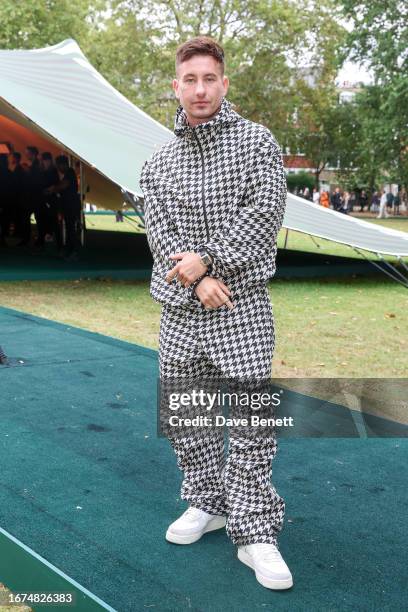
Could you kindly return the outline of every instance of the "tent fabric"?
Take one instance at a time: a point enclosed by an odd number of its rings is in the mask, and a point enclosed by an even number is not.
[[[404,257],[408,256],[408,233],[392,229],[344,214],[315,204],[295,195],[288,193],[286,210],[283,225],[287,228],[361,249],[378,253]]]
[[[86,184],[91,187],[86,199],[115,210],[123,205],[122,188],[137,196],[143,195],[138,182],[143,163],[155,150],[174,137],[173,133],[135,106],[107,82],[88,61],[75,41],[69,39],[51,47],[32,50],[0,50],[0,140],[30,144],[38,143],[56,153],[63,151],[70,152],[85,163]],[[288,193],[286,211],[283,223],[284,227],[377,253],[404,257],[408,255],[408,233],[386,228],[321,207]]]
[[[0,50],[0,113],[6,116],[17,112],[78,157],[120,186],[136,194],[142,194],[138,182],[143,163],[156,149],[173,137],[173,133],[135,106],[106,81],[88,61],[75,41],[69,39],[54,46],[36,50]]]

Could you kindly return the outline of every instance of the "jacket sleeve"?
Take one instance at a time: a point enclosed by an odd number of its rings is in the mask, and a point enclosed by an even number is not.
[[[167,274],[178,262],[169,259],[169,255],[186,250],[184,242],[171,218],[164,200],[167,196],[160,181],[160,177],[150,170],[150,160],[146,160],[143,166],[139,183],[144,195],[144,216],[146,235],[154,263],[154,274],[159,275],[164,286]],[[186,288],[182,286],[175,278],[167,287],[172,287],[172,292],[177,293],[177,297],[187,301],[192,300],[197,301],[194,291],[195,287],[202,277]]]
[[[235,217],[232,225],[222,227],[214,233],[210,240],[201,246],[205,248],[213,258],[213,272],[222,276],[227,276],[272,255],[272,249],[277,240],[278,233],[282,226],[286,203],[286,178],[281,151],[271,133],[267,132],[265,137],[256,149],[244,196],[244,203]]]

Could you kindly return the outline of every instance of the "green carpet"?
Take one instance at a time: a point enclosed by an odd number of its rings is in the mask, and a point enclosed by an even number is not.
[[[187,506],[179,498],[180,475],[169,442],[156,436],[155,394],[157,375],[157,353],[142,347],[5,308],[0,310],[0,343],[11,360],[11,367],[0,367],[2,422],[0,441],[0,526],[120,612],[145,610],[246,611],[258,610],[301,611],[392,611],[405,609],[407,598],[407,485],[408,445],[406,439],[281,439],[274,467],[274,484],[286,501],[286,522],[279,546],[294,575],[295,587],[288,592],[272,592],[258,585],[251,571],[237,560],[235,550],[223,532],[211,533],[190,548],[167,544],[163,536],[168,524]]]
[[[34,248],[11,246],[7,248],[0,248],[0,280],[55,280],[108,277],[118,279],[149,279],[151,274],[152,260],[145,234],[109,231],[87,230],[86,247],[81,250],[79,261],[67,262],[56,257],[54,245],[47,245],[44,251],[40,252]],[[321,254],[279,249],[277,257],[277,269],[276,278],[300,278],[333,277],[357,275],[367,276],[378,275],[386,277],[367,261]]]

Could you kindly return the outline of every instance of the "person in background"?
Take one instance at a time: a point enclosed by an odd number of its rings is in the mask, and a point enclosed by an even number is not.
[[[25,192],[22,199],[21,214],[21,229],[22,239],[18,246],[25,246],[29,244],[31,239],[31,216],[34,212],[37,224],[37,229],[40,230],[42,220],[41,216],[42,194],[42,182],[40,162],[38,158],[39,154],[37,147],[29,145],[26,149],[26,157],[28,161],[25,183]]]
[[[343,198],[339,187],[336,187],[334,193],[332,193],[331,199],[331,203],[334,211],[339,211],[342,209],[343,205]]]
[[[26,178],[26,173],[21,163],[21,152],[13,151],[9,157],[9,164],[11,187],[11,196],[10,200],[11,206],[11,222],[14,226],[14,234],[22,237],[22,226],[23,212],[24,198],[26,190],[25,184]]]
[[[399,188],[395,196],[394,197],[394,202],[393,204],[394,208],[394,212],[393,210],[394,215],[400,215],[399,208],[401,200],[400,193],[400,191]]]
[[[303,198],[308,200],[311,201],[311,196],[310,191],[308,187],[305,187],[304,191],[303,192]]]
[[[329,192],[326,190],[324,190],[321,194],[320,199],[320,203],[322,207],[329,208],[330,206],[330,199]]]
[[[341,212],[345,214],[348,214],[349,208],[350,193],[347,191],[345,191],[343,195],[341,209],[340,207],[339,212]]]
[[[312,199],[314,204],[319,205],[320,203],[320,195],[319,190],[315,187],[313,188],[313,192]]]
[[[381,192],[380,204],[379,211],[377,218],[388,218],[389,216],[387,210],[386,211],[387,205],[387,195],[384,189],[382,189]]]
[[[355,191],[353,191],[350,193],[350,197],[348,203],[348,212],[351,213],[353,212],[357,202],[357,199]]]
[[[56,194],[52,194],[47,191],[49,187],[56,185],[59,181],[59,177],[57,169],[53,161],[53,155],[49,152],[44,152],[41,156],[42,167],[43,187],[44,224],[43,231],[41,235],[41,241],[43,245],[47,234],[55,236],[57,247],[60,251],[62,248],[62,238],[60,226],[58,219],[58,198]]]
[[[380,201],[380,197],[378,192],[376,191],[374,191],[371,198],[371,202],[370,211],[373,212],[377,212],[379,211]]]
[[[367,206],[367,210],[369,210],[368,203],[368,198],[367,194],[365,190],[362,190],[360,196],[359,201],[360,199],[360,212],[363,212],[365,207]]]
[[[10,222],[10,212],[11,190],[11,179],[6,156],[1,154],[0,159],[0,246],[7,246],[5,238],[8,234]]]
[[[394,201],[394,196],[391,190],[386,193],[386,205],[387,209],[392,209]]]
[[[80,221],[81,209],[81,204],[78,192],[78,187],[77,178],[74,169],[69,166],[68,156],[62,155],[57,157],[55,161],[60,180],[57,184],[49,187],[45,190],[47,194],[59,194],[59,204],[64,217],[66,232],[66,250],[64,258],[68,261],[73,261],[78,259],[78,244],[76,228],[76,224]]]

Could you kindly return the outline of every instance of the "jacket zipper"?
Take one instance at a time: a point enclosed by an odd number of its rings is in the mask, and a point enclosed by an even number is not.
[[[210,240],[210,236],[207,217],[206,213],[205,192],[205,170],[204,157],[202,147],[198,137],[193,129],[192,131],[193,135],[196,140],[199,147],[201,159],[202,167],[202,187],[201,191],[203,210],[205,224],[207,237],[208,242]]]

